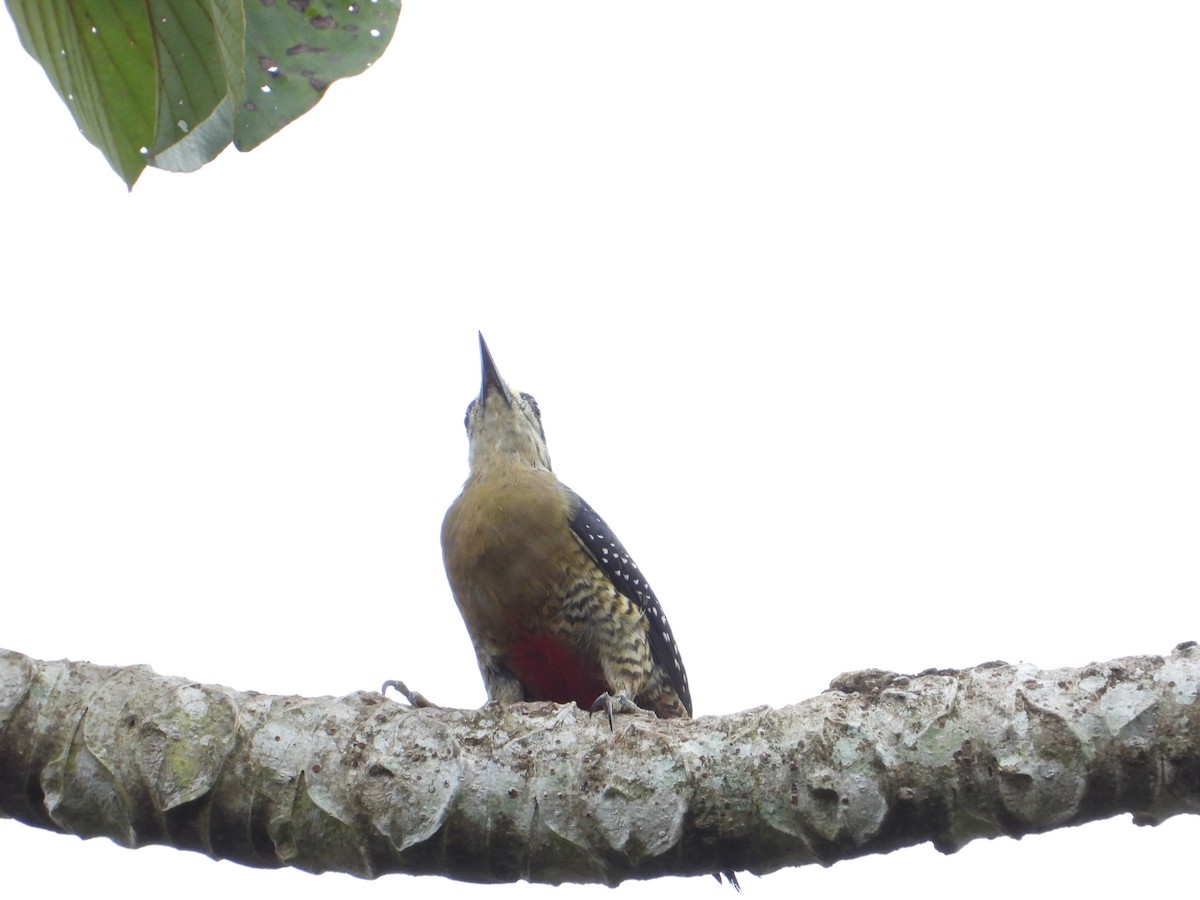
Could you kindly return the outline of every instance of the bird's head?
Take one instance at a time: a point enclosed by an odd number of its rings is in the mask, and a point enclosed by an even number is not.
[[[470,445],[469,458],[472,473],[497,465],[519,465],[550,470],[551,466],[538,404],[531,395],[512,390],[501,377],[481,332],[479,338],[481,358],[481,383],[479,395],[468,406],[465,423]]]

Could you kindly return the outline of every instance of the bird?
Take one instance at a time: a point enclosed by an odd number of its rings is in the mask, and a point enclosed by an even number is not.
[[[651,712],[661,718],[691,718],[694,707],[680,650],[657,597],[632,557],[599,514],[556,476],[552,468],[538,404],[530,394],[513,390],[503,379],[480,332],[481,384],[464,417],[469,445],[469,476],[444,517],[441,535],[444,562],[451,590],[472,642],[490,703],[548,700],[606,713],[611,729],[614,713]]]
[[[661,718],[692,718],[693,703],[680,650],[661,605],[646,578],[611,528],[589,504],[558,479],[552,468],[539,407],[532,395],[512,389],[502,378],[486,342],[480,332],[481,383],[478,395],[469,404],[464,421],[469,443],[469,476],[444,517],[441,534],[444,563],[452,592],[471,639],[490,704],[546,700],[605,712],[612,731],[615,713],[652,713]],[[416,705],[430,705],[426,699],[397,682],[391,682]],[[735,872],[726,869],[715,876],[741,891]]]

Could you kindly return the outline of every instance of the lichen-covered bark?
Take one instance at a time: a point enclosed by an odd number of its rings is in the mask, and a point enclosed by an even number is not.
[[[604,718],[548,702],[476,710],[413,709],[365,691],[341,698],[278,697],[160,676],[146,668],[41,661],[0,650],[0,813],[40,827],[86,836],[104,835],[128,847],[160,842],[255,866],[294,866],[311,871],[338,870],[370,878],[392,872],[435,873],[472,881],[602,882],[733,869],[765,873],[784,866],[831,861],[928,841],[949,852],[975,838],[1026,834],[1129,812],[1143,825],[1200,808],[1200,647],[1186,643],[1168,657],[1138,657],[1051,671],[1002,663],[909,676],[873,671],[841,676],[827,693],[793,706],[687,721],[621,716],[612,734]]]

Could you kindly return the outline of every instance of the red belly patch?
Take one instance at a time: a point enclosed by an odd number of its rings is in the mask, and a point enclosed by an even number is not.
[[[588,709],[598,696],[608,690],[598,663],[581,658],[577,650],[564,640],[556,636],[542,633],[529,635],[510,646],[506,661],[510,670],[523,686],[530,700],[551,700],[559,703],[576,702],[581,708]]]

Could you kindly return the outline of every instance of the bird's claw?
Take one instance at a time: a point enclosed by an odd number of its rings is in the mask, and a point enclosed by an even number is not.
[[[613,717],[614,713],[621,714],[641,713],[645,714],[649,711],[641,709],[624,691],[614,696],[606,691],[595,700],[590,709],[592,713],[602,710],[606,712],[611,731],[615,730]]]
[[[410,705],[417,708],[437,708],[437,705],[433,703],[426,698],[419,692],[410,690],[403,681],[393,680],[389,680],[384,682],[379,693],[386,695],[387,688],[393,688],[407,699]]]

